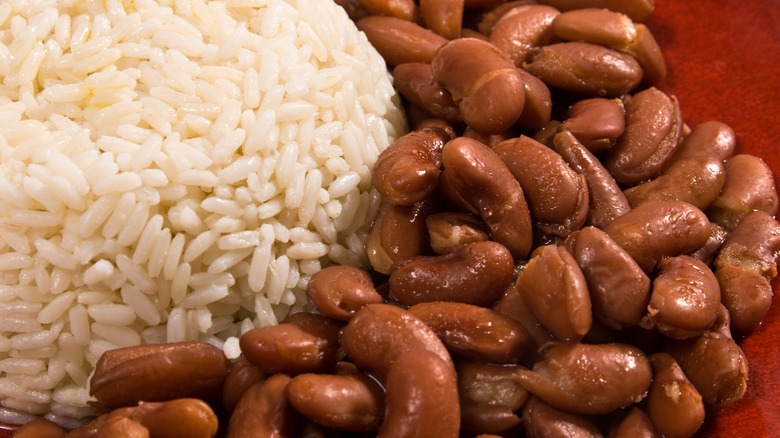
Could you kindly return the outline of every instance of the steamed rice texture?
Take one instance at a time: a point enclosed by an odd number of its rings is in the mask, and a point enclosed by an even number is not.
[[[105,350],[144,343],[203,340],[223,348],[229,358],[239,356],[237,337],[250,328],[273,324],[289,312],[310,308],[305,290],[309,276],[330,263],[368,266],[363,243],[378,206],[378,196],[371,184],[370,170],[379,153],[407,128],[384,61],[332,0],[63,0],[5,0],[0,5],[0,422],[20,423],[40,415],[73,426],[89,415],[88,379],[97,359]]]

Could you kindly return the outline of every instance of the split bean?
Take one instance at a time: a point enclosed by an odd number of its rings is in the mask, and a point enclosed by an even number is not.
[[[623,102],[618,99],[591,98],[581,100],[569,107],[564,118],[558,130],[562,132],[569,131],[585,147],[592,153],[597,154],[609,149],[613,144],[623,133],[625,129],[625,108]]]
[[[312,275],[307,286],[307,292],[318,309],[325,315],[338,320],[347,321],[357,311],[364,306],[371,303],[379,303],[383,301],[383,297],[377,292],[369,273],[359,268],[345,265],[327,267]]]
[[[440,118],[450,122],[462,122],[463,119],[457,104],[453,101],[452,94],[434,79],[430,63],[424,62],[407,62],[396,65],[392,72],[395,86],[400,94],[411,103],[425,110],[430,116]]]
[[[665,60],[659,44],[646,25],[636,22],[635,27],[637,35],[635,39],[623,46],[616,47],[617,50],[630,55],[634,57],[642,68],[643,74],[643,81],[650,85],[655,85],[666,77],[667,73],[667,68]]]
[[[161,438],[177,436],[184,436],[194,438],[211,438],[216,435],[218,428],[218,420],[216,414],[209,405],[200,399],[188,398],[181,398],[158,402],[141,402],[136,406],[116,409],[109,413],[105,424],[99,427],[98,432],[103,431],[108,423],[116,418],[129,419],[145,428],[150,438]],[[108,433],[104,436],[119,436]]]
[[[528,392],[518,385],[513,376],[516,366],[498,365],[460,360],[456,365],[461,412],[462,427],[467,430],[478,432],[500,433],[505,432],[517,426],[521,421],[516,412],[521,408],[528,398]]]
[[[440,255],[448,253],[463,245],[476,242],[489,241],[489,236],[483,222],[470,214],[459,212],[442,212],[430,215],[426,219],[426,225],[429,234],[431,247],[435,253]]]
[[[672,356],[664,352],[654,354],[649,357],[653,370],[653,380],[646,400],[647,412],[654,425],[664,437],[673,438],[690,438],[700,429],[705,417],[705,407],[701,396],[685,375],[679,365]]]
[[[435,202],[429,198],[409,206],[397,206],[387,203],[383,203],[366,240],[366,251],[372,268],[377,272],[387,274],[394,263],[402,261],[412,257],[429,253],[429,248],[425,223],[427,216],[435,211],[437,207]]]
[[[557,9],[543,5],[530,4],[515,7],[503,15],[492,27],[489,33],[488,41],[507,54],[516,67],[521,67],[534,49],[551,43],[554,35],[551,27],[552,21],[560,14]]]

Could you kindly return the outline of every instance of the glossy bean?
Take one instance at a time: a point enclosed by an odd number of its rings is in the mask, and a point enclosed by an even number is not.
[[[500,157],[512,174],[519,182],[527,201],[531,216],[537,228],[546,233],[564,237],[583,226],[587,216],[589,199],[588,189],[585,177],[573,171],[559,154],[527,136],[521,136],[515,139],[508,140],[493,147],[493,151]]]
[[[342,348],[350,359],[361,368],[375,374],[382,380],[386,378],[394,361],[404,352],[416,349],[424,349],[433,352],[453,367],[451,356],[434,331],[413,314],[397,306],[386,304],[369,304],[357,312],[342,330]]]
[[[66,435],[67,431],[63,428],[52,421],[44,418],[37,418],[26,423],[14,431],[12,436],[15,438],[62,438]]]
[[[218,428],[218,420],[216,414],[208,404],[202,400],[191,398],[181,398],[158,402],[139,402],[138,406],[115,409],[107,417],[107,422],[116,417],[124,417],[132,420],[140,424],[148,430],[150,438],[161,438],[177,436],[184,436],[194,438],[211,438],[216,435]]]
[[[373,183],[385,202],[396,205],[410,205],[422,201],[432,193],[436,187],[441,167],[441,150],[443,146],[450,138],[446,132],[435,128],[413,131],[397,139],[380,154],[373,168]]]
[[[336,321],[322,315],[310,313],[295,313],[277,325],[258,327],[243,333],[239,339],[240,348],[246,359],[267,374],[283,373],[291,375],[309,372],[321,372],[333,366],[339,358],[339,333],[340,325]]]
[[[94,431],[93,438],[151,438],[152,436],[148,429],[138,422],[126,417],[114,417],[109,419],[108,419],[98,428]]]
[[[191,397],[209,399],[218,395],[228,371],[229,363],[223,352],[219,348],[207,343],[195,341],[165,344],[149,344],[106,351],[100,358],[95,367],[95,371],[90,380],[90,393],[103,405],[110,408],[135,405],[140,401],[160,401],[184,397]]]
[[[426,438],[434,436],[445,438],[450,437],[454,438],[459,436],[460,426],[460,409],[458,401],[457,380],[454,370],[449,363],[433,352],[419,349],[405,352],[396,359],[390,369],[387,379],[387,405],[385,419],[377,433],[378,438],[404,437],[415,438]]]
[[[634,57],[605,47],[585,42],[574,41],[550,44],[534,50],[522,67],[540,78],[551,87],[592,97],[617,97],[629,92],[639,85],[643,73],[641,67]]]
[[[608,224],[604,230],[612,239],[632,256],[646,273],[650,273],[662,258],[690,253],[704,245],[709,236],[709,221],[703,212],[690,204],[680,201],[660,201],[644,203]]]
[[[475,242],[488,241],[489,236],[483,222],[477,218],[466,213],[456,212],[443,212],[430,215],[426,219],[426,225],[429,234],[431,247],[435,253],[442,255],[451,252],[462,245]]]
[[[616,243],[603,230],[590,226],[575,232],[568,237],[564,244],[580,268],[586,280],[594,316],[607,325],[617,329],[638,324],[645,312],[650,296],[651,280],[628,253]]]
[[[500,50],[491,43],[475,38],[458,38],[447,43],[439,48],[431,63],[434,78],[448,90],[457,104],[465,123],[481,133],[485,134],[500,133],[515,124],[523,110],[525,89],[520,74],[510,59]]]
[[[523,358],[530,345],[529,335],[523,326],[516,321],[488,308],[462,303],[437,301],[412,305],[408,310],[419,318],[437,334],[452,355],[470,360],[501,364],[517,363]]]
[[[578,414],[604,414],[630,405],[644,398],[650,386],[652,378],[651,366],[645,354],[637,348],[626,344],[587,344],[563,342],[549,346],[542,360],[534,364],[532,369],[518,369],[515,373],[518,383],[528,391],[555,408]]]
[[[532,228],[530,214],[523,191],[519,183],[496,153],[480,142],[462,137],[458,137],[445,144],[442,153],[444,169],[442,175],[446,174],[454,190],[464,201],[468,205],[476,211],[485,222],[493,239],[507,247],[515,259],[521,259],[527,256],[532,246]]]
[[[653,368],[653,380],[646,401],[647,413],[658,430],[664,437],[673,438],[690,438],[699,430],[704,421],[705,415],[705,408],[701,396],[685,375],[679,365],[672,356],[664,351],[648,356]]]
[[[525,101],[522,112],[516,124],[529,132],[536,132],[543,128],[550,120],[553,106],[551,94],[549,88],[542,80],[520,68],[519,71],[524,84],[525,92]]]
[[[521,67],[530,55],[533,49],[551,43],[553,36],[551,25],[555,18],[560,12],[556,9],[548,6],[531,4],[514,7],[500,18],[492,27],[489,34],[489,41],[509,56],[515,66]]]
[[[675,97],[667,95],[656,88],[652,87],[634,94],[626,103],[626,124],[624,132],[613,147],[603,157],[602,162],[620,185],[631,185],[656,177],[677,149],[682,133],[683,124],[679,105]]]
[[[636,38],[627,44],[616,49],[622,52],[629,54],[634,57],[642,68],[643,74],[643,81],[650,85],[654,85],[663,80],[667,74],[667,70],[666,61],[660,46],[650,30],[645,24],[637,23],[635,27],[637,34]]]
[[[678,339],[690,338],[704,333],[716,320],[721,305],[721,291],[717,279],[711,269],[705,263],[686,255],[681,255],[660,260],[658,273],[653,282],[650,300],[647,308],[648,314],[645,323],[653,327],[666,336]]]
[[[461,417],[463,429],[476,432],[502,433],[516,427],[521,421],[516,413],[528,398],[528,392],[518,385],[513,378],[513,372],[517,367],[466,361],[459,361],[456,365],[458,381],[458,390],[461,408]]]
[[[525,301],[515,285],[512,285],[496,303],[490,308],[496,311],[519,322],[527,331],[535,347],[538,348],[551,342],[556,340],[555,336],[548,331],[539,321],[533,313]],[[529,356],[533,356],[530,360],[536,357],[533,349],[529,352]]]
[[[612,176],[601,163],[595,155],[582,145],[572,133],[564,130],[553,136],[553,145],[555,149],[572,169],[583,176],[588,188],[588,210],[584,224],[603,228],[612,221],[628,212],[631,207],[624,193]]]
[[[377,292],[370,275],[367,271],[356,267],[345,265],[338,265],[324,268],[312,275],[307,286],[307,293],[319,310],[325,315],[332,318],[345,321],[349,319],[354,313],[365,305],[371,303],[379,303],[383,301],[383,297]]]
[[[721,191],[706,211],[711,220],[718,223],[729,230],[733,229],[745,216],[754,210],[760,210],[772,215],[776,214],[778,207],[778,197],[774,177],[770,168],[760,157],[747,154],[737,154],[725,160],[725,180]]]
[[[631,187],[624,191],[631,205],[635,207],[643,202],[677,199],[687,202],[705,211],[720,193],[725,181],[725,169],[724,160],[732,155],[736,146],[736,135],[729,126],[717,121],[708,121],[695,126],[683,140],[660,175],[653,180]]]
[[[492,29],[499,20],[505,15],[510,12],[515,8],[520,6],[533,5],[538,3],[534,0],[514,0],[512,1],[507,1],[497,2],[486,10],[477,24],[476,30],[482,34],[489,35]]]
[[[427,28],[450,40],[460,37],[462,26],[464,10],[464,0],[419,0],[419,6],[422,20]]]
[[[575,438],[604,438],[598,427],[590,418],[584,415],[567,412],[553,407],[536,397],[531,397],[522,408],[522,424],[527,437],[532,438],[541,438],[555,436],[563,436]]]
[[[654,0],[540,0],[540,3],[550,5],[562,11],[587,8],[603,8],[626,14],[635,22],[643,22],[649,18],[654,9]]]
[[[543,326],[559,340],[576,341],[581,340],[590,329],[592,322],[591,300],[589,296],[585,277],[574,259],[565,248],[546,244],[535,249],[525,267],[518,276],[514,286],[533,315]]]
[[[420,12],[416,3],[412,0],[359,0],[363,7],[371,14],[377,16],[388,16],[409,21],[415,21],[419,16]]]
[[[712,265],[717,255],[729,232],[723,227],[715,222],[710,222],[710,231],[708,239],[702,247],[689,254],[693,257],[702,261],[709,266]]]
[[[383,388],[371,378],[362,373],[341,375],[313,374],[301,374],[293,377],[287,386],[287,396],[290,403],[298,412],[316,423],[335,430],[356,432],[377,430],[383,418],[385,405]]]
[[[248,388],[254,384],[265,380],[267,376],[260,368],[248,361],[245,356],[240,356],[231,367],[224,381],[222,391],[222,398],[223,406],[227,412],[232,412],[235,408],[238,402]]]
[[[249,387],[232,414],[227,425],[226,438],[251,438],[274,437],[287,437],[292,435],[296,422],[296,413],[289,403],[286,389],[292,377],[282,374],[274,374],[263,382],[256,383]]]
[[[373,15],[361,19],[356,22],[357,28],[365,34],[369,41],[377,50],[388,64],[392,66],[408,62],[431,62],[437,50],[449,40],[413,22],[390,16],[383,16]]]
[[[621,99],[589,98],[580,100],[569,107],[558,130],[571,132],[577,140],[592,153],[597,154],[609,149],[613,144],[623,133],[625,129],[625,108]]]
[[[584,8],[564,12],[555,17],[551,25],[551,29],[554,35],[560,39],[571,41],[585,41],[613,48],[628,44],[637,37],[636,29],[632,20],[627,15],[604,8]]]
[[[444,255],[413,258],[399,264],[391,270],[389,280],[389,297],[407,305],[433,301],[452,301],[483,306],[488,306],[494,303],[511,283],[514,265],[512,256],[508,249],[499,243],[492,241],[468,243]]]
[[[608,438],[662,438],[652,421],[645,411],[635,406],[630,408],[624,417],[614,427],[609,430]]]
[[[431,68],[431,64],[426,62],[406,62],[395,66],[392,71],[395,86],[400,94],[411,103],[423,109],[433,117],[441,118],[450,122],[462,122],[462,117],[460,111],[452,96],[442,85],[435,81]]]
[[[395,206],[387,203],[383,203],[366,240],[366,249],[369,262],[374,270],[383,274],[387,274],[393,264],[412,257],[430,253],[425,224],[426,217],[437,209],[435,203],[432,199],[427,199],[410,206]]]

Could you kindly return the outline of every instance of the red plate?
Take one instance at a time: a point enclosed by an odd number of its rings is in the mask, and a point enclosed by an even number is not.
[[[658,87],[678,97],[684,119],[690,126],[713,119],[727,123],[736,131],[739,151],[759,156],[769,164],[775,175],[780,175],[780,158],[775,151],[780,141],[780,115],[776,104],[780,100],[780,4],[775,0],[721,0],[717,2],[698,0],[656,0],[656,11],[648,25],[664,51],[669,71],[668,78]],[[777,436],[780,425],[780,384],[776,373],[780,372],[780,297],[780,281],[774,281],[775,296],[773,306],[759,329],[740,343],[749,361],[750,371],[746,395],[739,401],[716,414],[710,414],[698,437],[719,438],[747,437],[761,438]]]
[[[775,174],[780,176],[780,159],[775,150],[780,141],[780,113],[777,109],[780,98],[780,5],[777,0],[721,0],[717,2],[701,0],[656,0],[656,10],[648,25],[664,51],[669,71],[668,77],[658,88],[678,97],[684,119],[690,126],[713,119],[727,123],[736,130],[740,151],[757,155],[767,161]],[[776,436],[780,427],[780,345],[780,281],[774,281],[775,302],[761,328],[740,343],[751,365],[747,392],[744,398],[719,413],[710,413],[697,438],[732,438],[736,437],[767,438]],[[10,432],[0,430],[0,438],[10,437]]]

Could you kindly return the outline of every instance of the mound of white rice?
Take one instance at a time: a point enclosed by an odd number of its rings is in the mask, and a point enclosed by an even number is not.
[[[289,312],[307,307],[305,288],[309,276],[328,263],[367,265],[363,244],[369,223],[377,209],[377,196],[371,187],[370,170],[378,154],[407,128],[384,62],[342,10],[329,0],[5,0],[0,3],[0,405],[0,421],[20,422],[41,414],[61,423],[89,414],[87,383],[96,359],[107,349],[144,343],[201,339],[222,347],[230,358],[238,356],[237,336],[252,327],[272,324]]]

